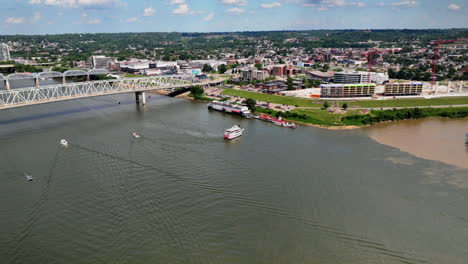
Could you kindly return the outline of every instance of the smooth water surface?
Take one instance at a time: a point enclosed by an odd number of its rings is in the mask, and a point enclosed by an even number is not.
[[[420,158],[376,142],[364,130],[346,131],[332,131],[302,126],[294,130],[275,126],[258,120],[248,120],[207,110],[205,104],[186,100],[153,95],[145,107],[135,105],[133,94],[84,99],[0,111],[0,263],[270,263],[468,263],[468,170]],[[222,139],[223,129],[239,123],[246,130],[241,138],[227,142]],[[70,142],[66,149],[58,144],[62,137]],[[25,173],[32,173],[34,181],[26,182]],[[134,131],[142,136],[139,140],[132,137]]]

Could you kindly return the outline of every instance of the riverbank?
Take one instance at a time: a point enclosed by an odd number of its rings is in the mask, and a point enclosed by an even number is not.
[[[351,130],[365,127],[380,123],[397,121],[402,120],[412,120],[430,117],[460,118],[464,118],[468,117],[468,107],[415,108],[411,108],[384,110],[363,111],[355,109],[351,109],[336,111],[331,111],[314,107],[300,107],[287,111],[275,110],[256,106],[254,110],[255,113],[261,113],[276,117],[281,117],[287,121],[309,126],[332,130]],[[206,101],[207,102],[214,99],[204,96],[200,96],[196,99],[188,92],[178,97],[194,100]],[[244,96],[254,94],[269,97],[261,98],[264,100],[282,96],[278,96],[242,91]],[[167,95],[170,92],[162,90],[154,90],[150,92],[163,95]],[[337,107],[333,110],[339,110]],[[298,99],[296,98],[288,98],[291,99]]]

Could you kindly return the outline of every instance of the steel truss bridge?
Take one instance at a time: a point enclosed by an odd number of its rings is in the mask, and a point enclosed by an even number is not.
[[[29,73],[16,73],[6,76],[0,73],[0,81],[5,81],[5,90],[10,90],[10,81],[21,80],[35,80],[35,86],[38,87],[40,86],[40,81],[45,79],[58,78],[62,78],[62,84],[66,84],[66,78],[69,77],[85,76],[88,81],[90,80],[90,76],[95,75],[103,75],[109,73],[107,69],[92,69],[87,71],[81,70],[69,70],[62,73],[61,72],[51,71],[36,73],[37,74]]]
[[[220,80],[200,83],[199,80],[191,75],[173,75],[171,76],[165,76],[138,78],[129,78],[106,80],[69,83],[35,87],[14,89],[4,90],[0,91],[0,109],[5,109],[53,102],[106,95],[135,92],[137,104],[140,102],[140,96],[144,105],[145,103],[145,97],[144,92],[151,90],[178,88],[190,87],[196,84],[204,85],[208,85],[220,83]]]

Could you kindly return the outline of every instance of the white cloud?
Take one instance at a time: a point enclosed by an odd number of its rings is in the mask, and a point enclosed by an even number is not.
[[[122,4],[123,3],[119,0],[43,0],[43,4],[51,6],[55,6],[71,8],[76,8],[80,7],[89,8],[106,8],[115,7]],[[40,3],[42,1],[38,0],[30,0]]]
[[[261,7],[264,8],[276,8],[281,6],[281,3],[277,2],[273,2],[273,3],[266,4],[268,3],[261,4]]]
[[[194,12],[190,10],[188,5],[186,4],[180,4],[177,9],[172,10],[172,14],[179,15],[186,15],[191,14]]]
[[[131,17],[133,18],[128,18],[126,21],[126,22],[131,23],[137,22],[139,19],[136,17]]]
[[[316,7],[320,10],[328,10],[329,8],[340,7],[354,6],[357,7],[364,7],[368,5],[364,2],[348,2],[348,0],[283,0],[289,3],[291,3],[300,5],[304,7]]]
[[[171,5],[178,5],[185,4],[185,0],[172,0],[168,3]]]
[[[240,14],[245,12],[245,10],[237,7],[233,8],[231,8],[225,11],[227,12],[235,14],[240,15]]]
[[[147,8],[145,8],[144,11],[144,16],[152,16],[155,12],[155,10],[153,8],[149,7]]]
[[[346,0],[322,0],[321,2],[322,6],[329,7],[343,7],[348,6],[365,7],[366,5],[366,3],[362,2],[346,2]]]
[[[21,17],[9,17],[4,20],[4,22],[8,24],[17,24],[24,23],[25,21],[25,19]]]
[[[243,6],[247,6],[248,4],[248,0],[222,0],[222,3],[225,4],[232,5]]]
[[[205,17],[202,19],[205,21],[209,21],[213,19],[214,17],[214,13],[210,13]]]
[[[82,16],[83,17],[87,17],[89,15],[87,13],[83,13]]]
[[[395,7],[409,7],[417,5],[417,1],[411,0],[413,1],[404,1],[392,3],[391,5]]]
[[[31,0],[27,3],[34,5],[35,4],[40,4],[41,2],[41,0]]]
[[[102,22],[100,19],[85,19],[81,21],[82,23],[87,24],[98,24]]]
[[[459,5],[455,4],[450,4],[449,6],[448,4],[448,9],[456,11],[460,10],[461,8]]]
[[[41,19],[41,15],[40,12],[35,12],[33,17],[32,22],[35,22]]]

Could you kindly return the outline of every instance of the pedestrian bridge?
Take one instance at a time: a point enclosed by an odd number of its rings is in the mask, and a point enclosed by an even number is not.
[[[143,77],[144,78],[127,78],[107,80],[67,83],[26,88],[12,89],[0,91],[0,109],[6,109],[25,106],[90,97],[135,92],[137,103],[141,101],[144,105],[145,101],[144,91],[153,90],[190,87],[197,84],[202,85],[211,85],[218,84],[223,81],[219,79],[213,81],[201,82],[196,78],[191,75],[173,75],[171,76]]]

